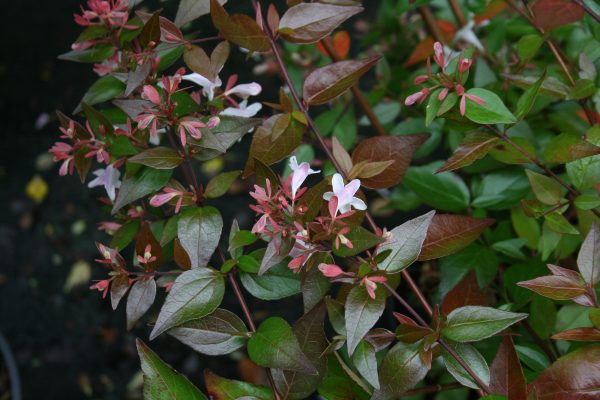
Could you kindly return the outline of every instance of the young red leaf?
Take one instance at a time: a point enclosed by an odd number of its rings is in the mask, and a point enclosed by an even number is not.
[[[575,3],[569,0],[537,0],[532,7],[535,22],[540,28],[549,29],[564,25],[581,20],[585,13],[584,9]]]
[[[350,48],[351,41],[350,36],[347,31],[338,31],[332,36],[333,42],[333,46],[336,53],[337,57],[341,60],[345,59],[347,55]],[[317,48],[323,55],[328,56],[328,54],[321,40],[317,44]]]
[[[560,358],[553,364],[539,375],[535,381],[528,388],[530,393],[535,390],[537,396],[537,400],[591,400],[600,398],[600,345],[591,345],[576,350]]]
[[[452,254],[466,247],[480,236],[485,229],[493,224],[495,220],[490,218],[484,219],[479,219],[467,216],[447,214],[436,214],[433,218],[428,230],[426,238],[418,258],[420,260],[428,260],[443,257],[447,255]]]
[[[527,385],[520,362],[515,349],[511,336],[505,336],[493,361],[490,368],[490,388],[494,394],[501,394],[512,400],[527,400]]]
[[[383,136],[369,138],[361,141],[352,153],[352,161],[355,165],[363,161],[372,162],[379,162],[388,160],[392,160],[393,164],[390,165],[377,175],[367,178],[361,180],[361,185],[374,189],[387,188],[398,184],[402,179],[411,161],[414,152],[428,139],[429,135],[421,134],[423,135],[415,135]]]
[[[586,289],[581,282],[562,276],[543,276],[530,280],[516,283],[520,286],[526,288],[546,297],[556,300],[567,300],[572,299],[585,293]]]
[[[578,328],[572,329],[555,334],[551,338],[555,340],[580,341],[600,341],[600,330],[595,328],[587,327]]]
[[[487,305],[486,297],[482,292],[478,284],[475,272],[472,269],[454,288],[447,293],[442,302],[441,310],[444,315],[447,315],[455,309],[469,305],[479,306],[483,306]]]
[[[379,61],[380,55],[360,60],[349,60],[333,63],[316,69],[309,74],[304,81],[303,92],[304,100],[310,105],[316,105],[323,104],[335,98],[340,95],[356,83],[360,77],[375,65]]]
[[[439,168],[436,172],[437,173],[454,170],[465,167],[482,158],[493,148],[499,139],[492,135],[482,132],[477,131],[477,132],[467,134],[456,150],[443,166]]]
[[[594,221],[580,249],[577,260],[577,264],[580,272],[586,282],[591,286],[595,285],[600,279],[600,230],[596,222]]]
[[[298,43],[313,43],[327,36],[342,23],[349,18],[363,10],[363,7],[343,6],[315,3],[301,3],[288,9],[281,18],[278,31],[283,38],[291,42]]]

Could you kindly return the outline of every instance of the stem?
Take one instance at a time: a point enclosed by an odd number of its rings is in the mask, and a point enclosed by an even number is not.
[[[580,0],[574,0],[572,1],[581,7],[593,18],[598,22],[600,22],[600,16],[597,14],[590,8],[586,5],[584,1]]]
[[[371,123],[377,135],[383,136],[387,134],[386,133],[384,128],[375,114],[372,108],[368,102],[359,88],[357,83],[350,88],[358,104]],[[337,62],[341,61],[340,57],[339,57],[334,48],[332,39],[329,36],[321,41],[322,44],[328,55],[333,61]]]
[[[460,6],[457,1],[458,0],[448,0],[448,2],[456,20],[457,20],[459,27],[461,27],[465,26],[467,22],[463,12]]]
[[[425,5],[419,7],[418,10],[427,27],[427,28],[436,41],[437,41],[445,45],[446,41],[440,30],[436,20],[429,6]]]

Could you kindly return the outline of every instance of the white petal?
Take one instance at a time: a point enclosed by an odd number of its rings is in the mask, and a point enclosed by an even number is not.
[[[329,201],[334,195],[334,193],[332,192],[325,192],[323,195],[323,199],[327,201]]]
[[[337,173],[335,175],[334,173],[332,180],[332,185],[333,191],[337,196],[344,188],[344,183],[341,174]]]
[[[355,197],[353,197],[351,202],[350,203],[355,209],[360,210],[366,210],[367,207],[363,200],[359,198]]]
[[[298,169],[298,165],[296,156],[292,156],[291,158],[290,156],[290,168],[294,171]]]

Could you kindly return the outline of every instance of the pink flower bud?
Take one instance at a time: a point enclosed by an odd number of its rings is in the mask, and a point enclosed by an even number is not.
[[[318,268],[323,274],[323,275],[329,278],[334,278],[346,274],[340,267],[334,264],[328,264],[323,263],[319,264]]]
[[[458,66],[460,74],[464,73],[464,72],[468,71],[472,64],[472,60],[470,59],[461,59],[458,64]]]
[[[418,75],[414,80],[414,84],[416,85],[421,84],[427,81],[428,80],[428,76],[426,75]]]

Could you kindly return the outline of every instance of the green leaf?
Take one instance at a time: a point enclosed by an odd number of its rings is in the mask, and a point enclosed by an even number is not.
[[[80,103],[86,103],[89,105],[93,105],[110,100],[123,94],[125,90],[125,84],[111,75],[105,75],[97,80],[95,83],[90,86]]]
[[[498,333],[517,322],[527,317],[528,314],[508,312],[488,307],[474,306],[466,306],[453,310],[448,316],[446,325],[441,331],[442,335],[449,339],[460,343],[478,341],[492,336]]]
[[[588,79],[580,79],[575,82],[575,86],[571,90],[568,97],[569,100],[580,100],[592,96],[596,93],[597,89],[595,86],[594,82]]]
[[[300,3],[286,10],[279,23],[278,31],[283,38],[294,43],[314,43],[327,36],[347,19],[362,11],[363,7],[357,7],[342,5],[311,3]]]
[[[574,205],[578,208],[582,210],[590,210],[595,208],[600,207],[600,198],[598,195],[590,194],[583,194],[576,197],[574,201]]]
[[[368,388],[344,362],[342,358],[336,353],[329,355],[326,374],[324,380],[318,389],[319,395],[329,400],[367,400],[371,397],[367,394]],[[350,376],[352,373],[356,379]]]
[[[494,93],[488,90],[480,88],[472,88],[467,91],[467,94],[476,96],[484,100],[486,104],[480,105],[467,98],[466,110],[465,114],[467,118],[476,123],[483,124],[499,124],[497,123],[511,124],[517,121],[513,114],[508,110],[500,98]]]
[[[576,228],[572,226],[568,220],[561,214],[559,212],[555,211],[544,216],[545,225],[554,232],[562,234],[567,234],[576,235],[580,233]]]
[[[217,175],[209,181],[204,192],[205,197],[211,199],[220,197],[224,195],[239,176],[242,171],[236,170],[237,171],[224,172]]]
[[[265,400],[270,400],[274,399],[273,393],[270,388],[241,381],[228,379],[218,376],[209,370],[205,370],[204,375],[204,381],[207,389],[212,399],[219,400],[236,400],[240,399]]]
[[[378,269],[383,270],[389,273],[396,273],[402,271],[416,261],[421,251],[421,249],[427,235],[428,228],[435,214],[435,210],[421,216],[406,222],[390,231],[391,238],[379,247],[379,254],[387,250],[391,250],[391,253],[378,265]]]
[[[414,191],[425,204],[440,210],[454,212],[458,212],[464,210],[469,206],[470,198],[470,194],[468,188],[459,176],[451,172],[446,172],[434,175],[435,171],[441,166],[442,162],[435,162],[424,166],[414,167],[410,167],[405,175],[403,183],[409,188]]]
[[[544,175],[532,171],[527,168],[526,173],[535,196],[540,201],[545,204],[551,205],[555,205],[559,203],[563,197],[561,187],[559,183],[553,179]]]
[[[353,247],[349,248],[342,244],[341,243],[339,249],[333,249],[334,254],[337,256],[344,257],[355,256],[385,241],[381,237],[374,234],[370,231],[360,226],[358,226],[351,229],[349,233],[345,235],[352,243]]]
[[[217,308],[214,312],[201,318],[192,319],[168,331],[168,334],[200,353],[213,356],[228,354],[244,346],[248,337],[248,331],[243,321],[236,315],[231,312],[221,308]]]
[[[516,118],[520,120],[524,119],[531,110],[533,106],[543,84],[546,78],[546,73],[545,71],[540,77],[531,87],[527,89],[519,99],[517,103],[517,107]]]
[[[596,222],[593,222],[591,227],[582,245],[578,255],[577,262],[578,267],[581,274],[585,280],[589,285],[594,285],[600,281],[600,231]]]
[[[144,376],[143,394],[145,400],[179,400],[183,399],[198,400],[208,400],[186,377],[180,374],[164,362],[149,348],[141,340],[136,339],[137,351],[141,361],[141,366]]]
[[[505,168],[504,170],[489,173],[484,176],[476,191],[474,190],[475,199],[472,204],[476,207],[485,208],[491,210],[501,210],[509,208],[519,203],[520,200],[526,196],[530,189],[530,185],[522,170]]]
[[[544,42],[544,38],[537,34],[529,34],[521,37],[517,44],[517,52],[522,64],[524,64],[534,57]]]
[[[379,61],[380,55],[360,60],[348,60],[336,62],[314,70],[305,78],[303,88],[303,99],[310,105],[318,105],[326,103],[340,95],[356,83],[360,77],[375,65]]]
[[[205,206],[186,210],[181,213],[178,223],[178,237],[182,246],[188,254],[193,268],[199,268],[207,265],[219,242],[223,226],[223,221],[219,211],[215,208],[210,206]]]
[[[354,351],[362,339],[379,319],[385,308],[385,294],[380,285],[376,292],[376,298],[372,299],[367,292],[364,286],[355,286],[348,294],[345,305],[345,324],[347,335],[348,354],[352,355]]]
[[[99,63],[112,56],[115,51],[115,47],[111,44],[104,45],[98,45],[91,48],[86,49],[82,50],[73,50],[58,56],[58,59],[62,60],[78,62],[83,63]]]
[[[217,0],[211,0],[211,15],[214,26],[219,30],[220,35],[229,41],[249,50],[259,52],[270,51],[271,47],[269,39],[255,20],[248,16],[241,14],[229,15]]]
[[[531,163],[530,158],[526,156],[514,146],[505,142],[500,142],[490,149],[489,154],[495,159],[506,164],[522,164]],[[510,140],[528,154],[535,157],[536,151],[533,145],[526,139],[519,137],[515,137]]]
[[[244,246],[250,245],[254,243],[258,240],[258,237],[249,231],[245,230],[239,230],[231,235],[230,234],[230,238],[228,251],[233,255],[236,251]]]
[[[539,91],[539,94],[563,99],[567,97],[570,92],[571,88],[556,78],[551,76],[545,79]],[[535,85],[539,78],[533,76],[513,75],[507,74],[503,75],[509,82],[520,88],[527,89]]]
[[[563,133],[554,137],[546,144],[543,154],[545,159],[551,162],[563,164],[580,159],[600,154],[600,148],[586,140],[582,139],[581,135],[574,133]],[[600,131],[600,126],[597,125],[590,130]],[[588,132],[589,135],[594,133]]]
[[[224,294],[224,280],[222,274],[208,267],[193,269],[183,272],[175,281],[162,307],[158,316],[154,327],[150,335],[151,340],[166,331],[194,319],[200,318],[209,314],[216,309],[221,302]]]
[[[521,287],[529,289],[542,296],[557,300],[569,300],[577,297],[585,293],[586,289],[582,283],[564,276],[542,276],[529,280],[516,283]]]
[[[371,400],[390,400],[397,399],[404,392],[413,388],[424,378],[429,369],[423,364],[419,355],[419,347],[421,343],[407,344],[398,342],[386,355],[381,365],[379,373],[380,389],[375,391]]]
[[[453,343],[451,342],[446,344],[451,347],[471,369],[484,383],[489,385],[490,381],[490,372],[487,364],[484,358],[472,345],[459,343]],[[451,354],[444,349],[442,349],[442,357],[447,370],[459,382],[463,385],[475,389],[479,389],[479,387],[471,377],[456,360]]]
[[[441,88],[434,91],[430,94],[428,103],[426,107],[425,126],[429,127],[437,115],[439,109],[442,103],[439,99],[439,95],[442,90]]]
[[[258,329],[248,342],[248,353],[251,360],[261,366],[301,372],[311,375],[314,375],[318,373],[314,366],[302,351],[300,345],[292,329],[286,321],[279,317],[270,317],[261,323]]]
[[[128,159],[128,162],[136,164],[140,164],[157,169],[173,169],[180,165],[183,161],[182,156],[176,151],[167,147],[154,147],[146,150]]]
[[[495,146],[499,139],[492,135],[478,131],[477,130],[476,132],[468,133],[453,154],[442,167],[438,168],[435,172],[438,173],[446,171],[450,171],[465,167],[486,156],[491,149]]]
[[[327,338],[324,331],[324,322],[326,311],[325,305],[321,302],[296,321],[293,327],[293,332],[299,343],[302,351],[316,368],[318,375],[309,375],[295,371],[283,371],[277,369],[273,370],[273,377],[276,385],[283,398],[294,400],[304,399],[309,398],[311,394],[315,391],[323,379],[327,366],[327,355],[324,354],[328,344]]]
[[[352,357],[352,361],[357,370],[376,390],[380,388],[376,355],[373,345],[363,339],[357,347]]]
[[[110,243],[110,247],[114,249],[119,251],[125,248],[135,237],[140,227],[140,220],[129,220],[122,225],[114,234],[112,239]]]
[[[271,268],[268,272],[261,276],[255,274],[242,272],[240,274],[240,278],[243,286],[253,296],[263,300],[276,300],[294,295],[300,293],[300,276],[289,269],[285,261]]]
[[[326,253],[322,253],[313,254],[309,260],[311,267],[309,268],[303,268],[300,273],[301,275],[301,289],[305,313],[312,309],[317,304],[326,296],[331,286],[331,281],[323,275],[317,267],[321,262],[329,263],[333,263],[333,258]]]
[[[111,212],[113,215],[123,207],[147,195],[155,192],[163,188],[171,177],[172,171],[170,170],[159,170],[151,168],[144,168],[133,176],[127,175],[123,181],[119,190]]]

